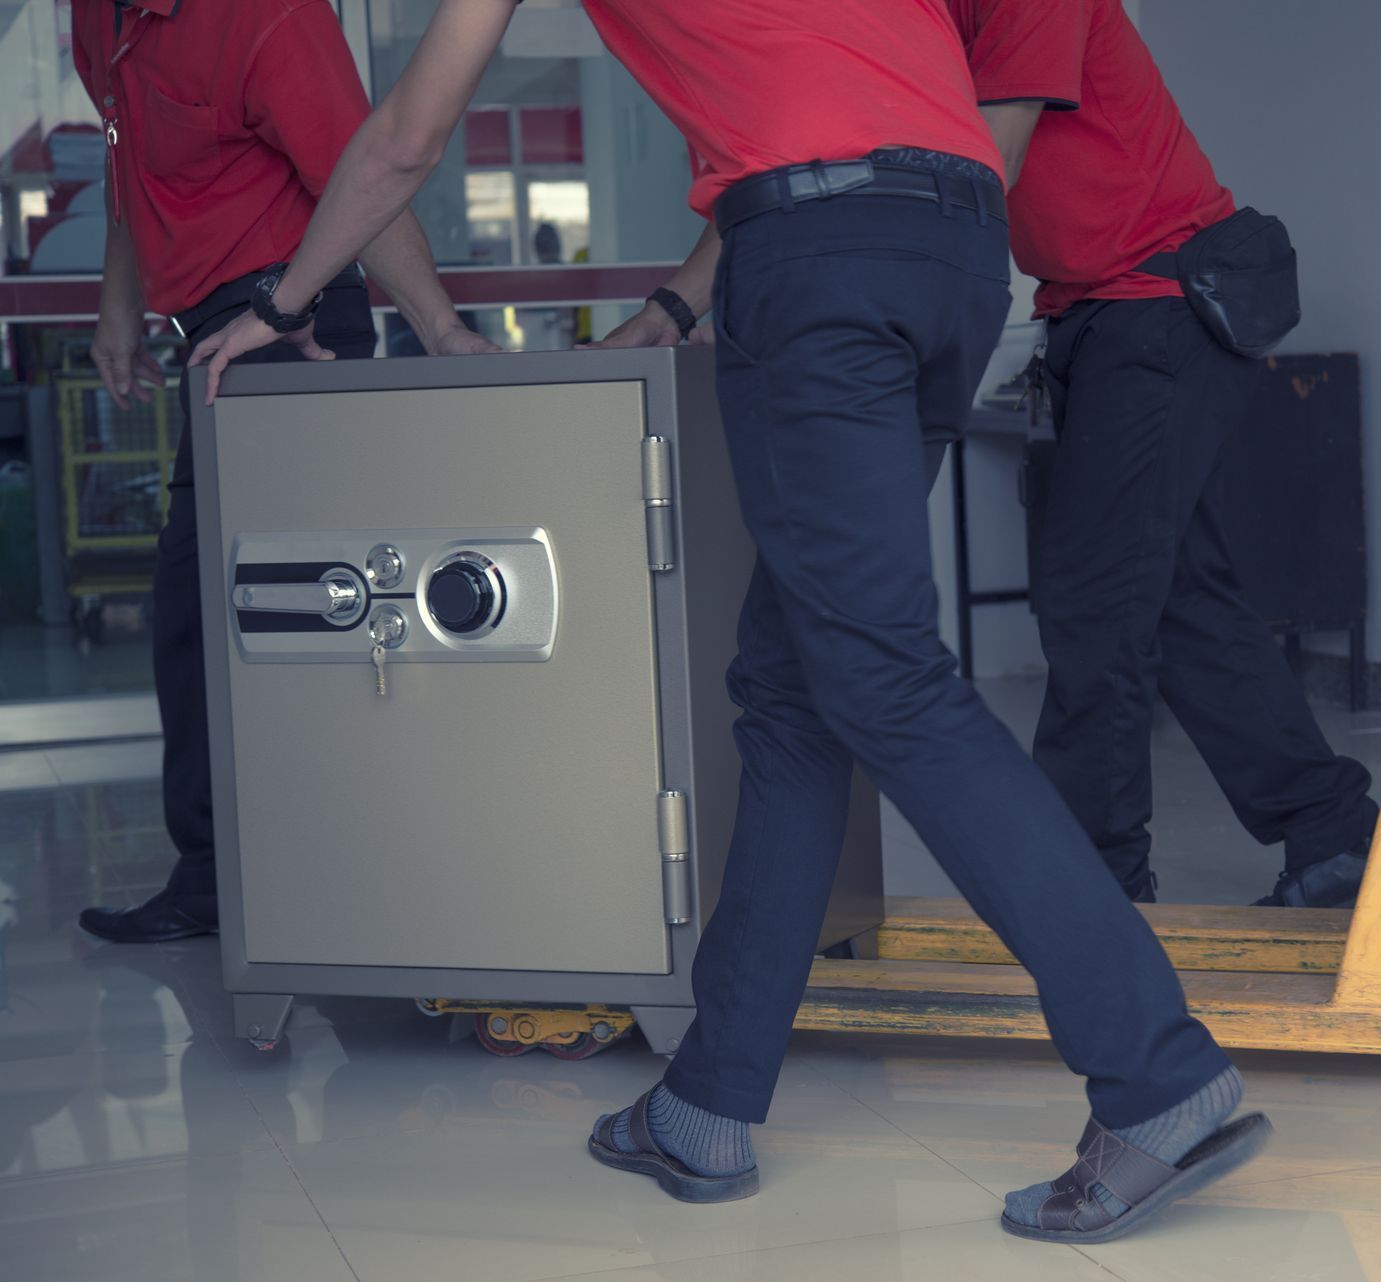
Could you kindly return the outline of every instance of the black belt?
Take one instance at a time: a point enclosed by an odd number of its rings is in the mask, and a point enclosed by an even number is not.
[[[976,212],[981,222],[989,217],[1007,223],[1005,197],[1000,187],[987,181],[861,159],[784,166],[743,180],[723,192],[714,206],[715,223],[721,233],[744,221],[773,210],[790,210],[795,204],[846,195],[917,198]]]
[[[211,319],[227,311],[248,306],[256,283],[262,273],[254,272],[228,282],[218,287],[192,307],[169,318],[182,337],[188,338]],[[325,286],[326,290],[364,286],[363,273],[357,264],[351,264]]]

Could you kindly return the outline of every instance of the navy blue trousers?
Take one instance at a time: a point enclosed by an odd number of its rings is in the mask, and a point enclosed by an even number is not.
[[[1035,977],[1054,1041],[1071,1068],[1087,1078],[1093,1112],[1111,1127],[1140,1122],[1193,1093],[1224,1068],[1227,1058],[1186,1008],[1180,984],[1163,951],[1047,778],[964,680],[939,637],[926,504],[936,452],[963,430],[977,384],[1009,310],[1007,228],[998,220],[905,198],[842,196],[759,215],[726,234],[715,292],[719,397],[744,517],[760,551],[728,683],[742,714],[735,728],[743,766],[740,807],[721,894],[693,966],[697,1016],[665,1078],[672,1091],[698,1106],[748,1122],[765,1120],[837,867],[855,760],[915,828],[964,895]]]
[[[155,683],[165,743],[162,784],[166,827],[179,855],[166,887],[172,900],[200,921],[218,921],[209,743],[191,435],[187,421],[189,380],[183,376],[180,392],[184,423],[171,481],[169,515],[159,538],[154,572],[153,645]],[[315,329],[320,343],[341,358],[363,358],[373,355],[375,335],[366,289],[362,285],[326,290]],[[288,363],[303,359],[295,348],[281,342],[240,357],[236,364]],[[245,309],[238,306],[208,320],[188,338],[191,346],[221,329]]]
[[[1243,597],[1223,527],[1223,449],[1231,434],[1243,429],[1259,363],[1227,352],[1180,298],[1081,302],[1049,326],[1046,369],[1059,443],[1042,535],[1038,596],[1041,639],[1051,673],[1033,752],[1130,895],[1144,894],[1150,878],[1152,791],[1149,743],[1158,692],[1198,748],[1243,825],[1263,844],[1284,842],[1286,868],[1294,869],[1351,849],[1365,850],[1378,817],[1366,768],[1330,749],[1273,635]]]

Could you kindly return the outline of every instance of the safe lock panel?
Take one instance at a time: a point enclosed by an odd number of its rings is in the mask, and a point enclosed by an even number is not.
[[[224,961],[242,1035],[274,1041],[295,992],[632,1007],[658,1049],[671,1049],[691,1017],[690,960],[715,899],[737,800],[738,768],[724,679],[754,553],[740,522],[714,397],[712,351],[690,348],[257,366],[230,370],[216,405],[193,414]],[[876,796],[860,783],[824,945],[877,927],[883,916]]]

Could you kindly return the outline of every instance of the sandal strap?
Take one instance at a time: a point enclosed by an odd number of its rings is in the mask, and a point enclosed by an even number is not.
[[[636,1148],[642,1152],[666,1158],[651,1132],[647,1117],[649,1100],[653,1091],[649,1090],[637,1099],[630,1109],[630,1133]]]
[[[1178,1173],[1178,1168],[1134,1147],[1091,1118],[1077,1151],[1079,1160],[1072,1169],[1073,1174],[1085,1190],[1099,1183],[1127,1205],[1136,1205]]]
[[[1137,1205],[1177,1173],[1178,1169],[1132,1146],[1091,1118],[1077,1148],[1078,1161],[1053,1183],[1053,1191],[1039,1212],[1040,1228],[1092,1232],[1104,1227],[1115,1218],[1091,1192],[1093,1185],[1101,1185],[1129,1206]]]
[[[612,1113],[605,1116],[600,1122],[595,1131],[595,1138],[597,1142],[607,1149],[616,1149],[614,1138],[614,1126],[618,1113]]]

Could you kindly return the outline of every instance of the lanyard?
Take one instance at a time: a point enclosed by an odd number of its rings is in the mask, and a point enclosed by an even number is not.
[[[109,63],[107,74],[107,91],[101,104],[100,109],[107,147],[107,165],[110,184],[112,217],[117,226],[121,220],[121,193],[119,181],[118,152],[120,137],[120,123],[116,97],[110,91],[114,88],[118,64],[125,58],[149,28],[153,16],[146,10],[141,10],[122,38],[124,10],[117,6],[114,13],[116,46]]]

